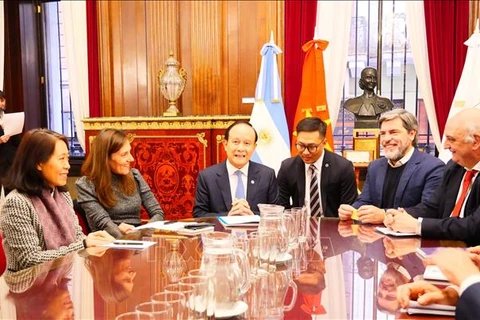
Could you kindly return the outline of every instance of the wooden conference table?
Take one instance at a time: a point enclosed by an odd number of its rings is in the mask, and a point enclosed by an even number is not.
[[[176,282],[190,270],[200,268],[202,252],[201,236],[190,237],[173,234],[158,234],[149,228],[128,236],[133,239],[152,240],[157,244],[143,251],[109,249],[100,256],[91,255],[87,257],[85,250],[23,271],[14,276],[4,274],[0,279],[0,319],[113,319],[119,314],[134,310],[136,305],[149,300],[152,295],[161,291],[166,284]],[[307,253],[308,270],[301,273],[322,274],[316,284],[320,288],[312,290],[298,282],[298,296],[292,311],[285,313],[285,319],[419,319],[423,317],[410,317],[396,310],[398,306],[393,298],[398,282],[410,281],[416,276],[423,274],[424,268],[421,261],[413,251],[419,246],[430,247],[464,246],[461,242],[427,240],[416,238],[397,238],[385,237],[374,230],[374,226],[355,225],[332,218],[321,218],[319,241],[314,249],[322,254]],[[217,231],[226,231],[216,218],[206,218],[214,224]],[[233,318],[238,319],[250,319],[248,311]],[[288,291],[286,299],[287,305],[291,295]]]

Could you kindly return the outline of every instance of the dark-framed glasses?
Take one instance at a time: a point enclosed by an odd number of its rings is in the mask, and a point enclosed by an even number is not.
[[[302,153],[306,149],[308,149],[309,153],[315,153],[320,145],[321,145],[321,143],[316,145],[305,145],[300,143],[296,143],[295,146],[298,152]]]

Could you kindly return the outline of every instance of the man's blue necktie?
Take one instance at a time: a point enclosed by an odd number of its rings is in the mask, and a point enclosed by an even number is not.
[[[242,179],[242,172],[239,170],[238,169],[235,173],[237,177],[237,186],[235,194],[235,198],[238,199],[245,199],[245,191]]]

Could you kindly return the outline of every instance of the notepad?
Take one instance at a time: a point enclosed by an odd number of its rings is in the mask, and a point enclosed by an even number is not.
[[[431,281],[431,280],[445,282],[445,285],[448,285],[448,280],[440,269],[435,265],[427,265],[424,272],[423,276],[424,280]]]
[[[161,230],[166,231],[177,231],[183,228],[187,224],[189,223],[185,222],[180,222],[174,221],[176,222],[164,221],[157,221],[149,223],[137,227],[135,228],[136,230],[152,228],[153,229]]]
[[[258,225],[260,221],[260,216],[258,215],[249,215],[247,216],[222,216],[218,217],[218,219],[224,227],[245,227],[258,226]]]
[[[433,254],[438,248],[439,247],[419,247],[421,248],[416,248],[415,252],[420,258],[424,259]]]
[[[120,249],[142,250],[147,248],[155,244],[157,242],[149,241],[127,240],[122,240],[118,239],[120,240],[115,240],[114,242],[107,244],[99,245],[102,247]]]
[[[413,232],[398,232],[386,227],[376,227],[376,230],[386,235],[388,235],[398,237],[417,236],[417,234]]]
[[[434,315],[451,316],[451,317],[455,316],[455,306],[444,305],[440,304],[432,304],[424,306],[419,304],[415,301],[411,300],[409,304],[405,311],[409,314],[419,314]]]

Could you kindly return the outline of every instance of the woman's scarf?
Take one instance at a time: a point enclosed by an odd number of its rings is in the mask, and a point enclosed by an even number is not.
[[[48,189],[42,189],[42,190],[39,196],[32,196],[31,198],[43,229],[44,238],[47,250],[53,249],[54,250],[58,249],[62,246],[67,246],[76,241],[75,225],[73,207],[69,205],[63,195],[56,189],[54,190],[53,195]]]

